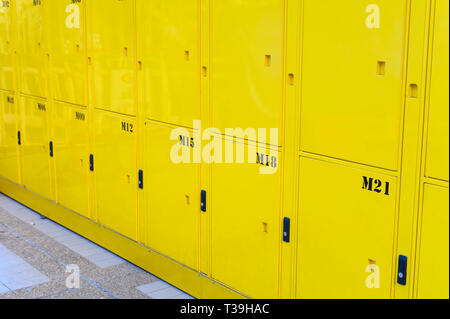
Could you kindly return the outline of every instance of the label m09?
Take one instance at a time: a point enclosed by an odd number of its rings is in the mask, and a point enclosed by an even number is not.
[[[384,182],[378,179],[370,178],[372,177],[363,176],[363,185],[362,189],[365,190],[374,192],[380,194],[384,193],[384,195],[389,196],[390,196],[390,183],[388,182]]]

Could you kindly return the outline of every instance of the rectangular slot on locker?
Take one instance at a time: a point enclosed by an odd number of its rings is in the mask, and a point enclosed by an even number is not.
[[[418,96],[418,85],[416,84],[410,84],[409,87],[409,97],[412,98],[417,98]]]
[[[377,75],[384,76],[386,72],[386,62],[384,61],[378,61],[377,64]]]

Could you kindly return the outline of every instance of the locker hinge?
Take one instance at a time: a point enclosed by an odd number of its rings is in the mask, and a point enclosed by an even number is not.
[[[397,280],[398,284],[402,285],[406,285],[407,283],[407,257],[402,255],[399,256],[398,269],[398,276]]]
[[[139,170],[138,177],[138,185],[140,189],[143,189],[144,188],[144,184],[143,175],[144,175],[143,170]]]
[[[90,171],[94,171],[94,156],[95,155],[91,154],[89,159],[90,165]]]
[[[207,191],[203,190],[201,192],[201,210],[202,212],[206,212],[207,211],[206,200],[206,192]]]
[[[49,143],[49,153],[50,157],[53,157],[54,156],[53,147],[53,143],[51,140]]]
[[[290,218],[284,218],[283,225],[283,241],[287,243],[290,243]]]
[[[21,133],[19,130],[17,134],[18,138],[18,145],[21,145]]]

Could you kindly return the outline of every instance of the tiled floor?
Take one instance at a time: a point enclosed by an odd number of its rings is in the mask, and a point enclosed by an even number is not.
[[[175,299],[191,299],[192,297],[162,281],[145,271],[129,263],[121,258],[63,227],[45,218],[3,195],[0,193],[0,299],[7,298],[46,298],[57,299],[76,298],[87,299],[104,298]],[[80,288],[68,288],[66,282],[71,273],[67,271],[67,265],[76,265],[79,269]]]

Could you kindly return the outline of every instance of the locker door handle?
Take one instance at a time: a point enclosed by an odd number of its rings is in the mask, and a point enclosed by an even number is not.
[[[51,140],[49,143],[49,151],[50,157],[53,157],[54,156],[53,147],[53,143]]]
[[[399,256],[398,271],[398,278],[397,280],[398,284],[402,285],[406,285],[407,283],[407,257],[402,255]]]
[[[206,212],[207,211],[206,200],[206,192],[207,191],[203,190],[201,192],[201,210],[202,212]]]
[[[89,160],[90,158],[89,163],[90,161],[90,171],[94,171],[94,156],[95,155],[91,154]]]
[[[287,243],[290,243],[290,218],[284,218],[283,225],[283,241]]]
[[[143,189],[144,187],[143,172],[143,170],[139,170],[138,177],[138,184],[140,185],[138,185],[140,189]]]

